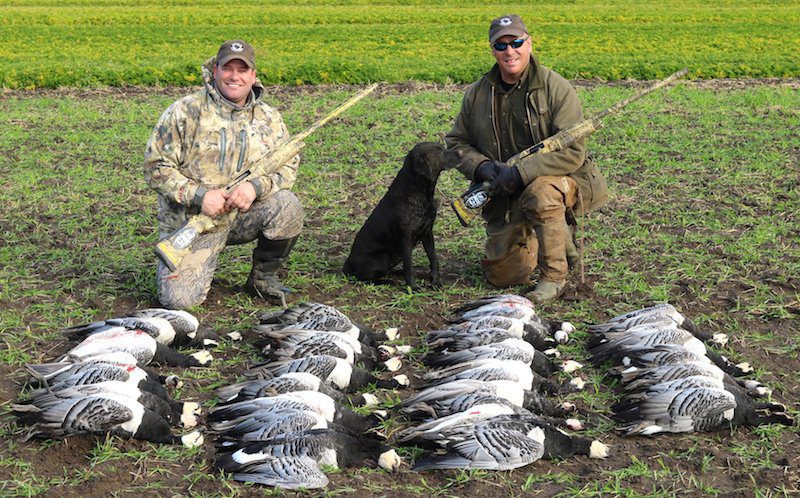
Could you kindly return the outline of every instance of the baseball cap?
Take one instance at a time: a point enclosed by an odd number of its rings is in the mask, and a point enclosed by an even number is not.
[[[512,35],[518,38],[526,34],[528,34],[527,27],[519,16],[514,14],[506,14],[498,17],[492,20],[489,30],[489,36],[490,44],[493,44],[500,38],[507,35]]]
[[[224,42],[219,48],[216,59],[217,60],[216,65],[221,66],[234,59],[239,59],[246,63],[251,69],[255,69],[255,53],[253,47],[243,40],[230,40]]]

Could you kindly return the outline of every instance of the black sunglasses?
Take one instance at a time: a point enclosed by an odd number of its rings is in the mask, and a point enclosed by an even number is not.
[[[497,42],[492,46],[496,51],[501,52],[505,51],[508,46],[510,46],[514,49],[520,48],[527,39],[528,38],[523,38],[519,39],[516,39],[509,42]]]

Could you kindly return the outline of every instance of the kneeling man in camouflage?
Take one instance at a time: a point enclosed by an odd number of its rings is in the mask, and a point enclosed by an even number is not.
[[[230,223],[201,234],[192,242],[189,253],[173,272],[159,261],[157,271],[159,301],[167,308],[183,309],[203,303],[210,289],[219,254],[226,245],[257,241],[253,254],[253,265],[245,287],[249,292],[275,303],[285,303],[285,288],[277,278],[277,271],[282,267],[303,227],[304,212],[298,198],[289,190],[295,182],[299,156],[271,171],[242,183],[228,193],[224,187],[249,167],[250,162],[262,158],[288,137],[288,132],[278,112],[260,100],[265,91],[256,75],[254,48],[240,39],[222,43],[217,54],[202,65],[203,89],[176,101],[162,114],[147,144],[144,167],[145,179],[158,194],[158,217],[160,238],[166,237],[184,224],[188,218],[201,212],[214,219],[236,209],[240,214]]]
[[[533,55],[531,37],[520,16],[508,14],[492,20],[489,30],[489,41],[496,65],[465,91],[460,112],[445,139],[449,148],[462,151],[463,161],[459,169],[468,178],[478,183],[489,182],[490,200],[483,209],[487,237],[483,270],[488,282],[499,288],[529,284],[533,272],[538,265],[540,272],[536,287],[526,296],[541,304],[559,297],[565,289],[569,265],[574,265],[578,257],[568,219],[599,207],[607,202],[608,194],[605,179],[587,154],[583,139],[561,151],[527,156],[518,167],[503,163],[509,158],[583,119],[581,104],[572,85],[557,73],[541,65]]]

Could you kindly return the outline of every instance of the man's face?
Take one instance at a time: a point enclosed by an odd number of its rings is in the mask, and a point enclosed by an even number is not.
[[[503,80],[509,83],[515,83],[521,78],[522,74],[527,67],[529,63],[532,50],[530,35],[525,35],[521,38],[526,38],[524,42],[520,47],[515,49],[509,44],[504,51],[499,51],[492,45],[492,52],[498,64]],[[499,42],[509,43],[519,38],[512,35],[507,35],[498,39],[496,43]]]
[[[249,68],[245,62],[239,59],[233,59],[220,66],[214,66],[213,75],[217,88],[226,99],[239,105],[243,105],[246,102],[256,78],[256,70]]]

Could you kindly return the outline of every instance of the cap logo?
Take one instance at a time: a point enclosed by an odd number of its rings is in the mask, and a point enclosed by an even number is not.
[[[230,50],[233,52],[238,53],[243,51],[244,50],[244,46],[240,43],[236,42],[238,43],[235,43],[231,44]]]
[[[500,25],[506,27],[504,26],[508,26],[512,24],[512,19],[509,17],[505,17],[501,19],[500,18],[499,23]]]

